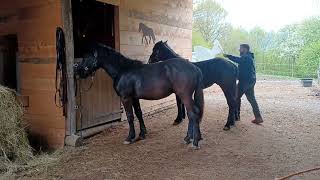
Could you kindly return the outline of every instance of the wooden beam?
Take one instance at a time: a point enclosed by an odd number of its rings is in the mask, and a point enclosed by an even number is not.
[[[76,134],[76,108],[75,110],[76,105],[75,90],[74,73],[73,69],[74,65],[74,51],[73,30],[72,13],[72,9],[71,0],[61,0],[62,12],[63,30],[64,30],[66,46],[66,52],[67,72],[67,76],[68,90],[67,88],[68,100],[67,114],[66,125],[66,135],[72,135]]]
[[[114,8],[114,28],[115,44],[115,49],[119,51],[120,53],[120,28],[119,19],[120,21],[119,12],[119,8],[120,7],[116,6]]]
[[[121,5],[120,4],[120,0],[96,0],[98,1],[109,4],[117,6]]]

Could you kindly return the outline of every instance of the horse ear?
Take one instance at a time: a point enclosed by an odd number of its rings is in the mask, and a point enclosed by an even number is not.
[[[163,43],[167,44],[168,40]]]
[[[94,57],[97,58],[98,57],[98,53],[96,49],[94,52]]]

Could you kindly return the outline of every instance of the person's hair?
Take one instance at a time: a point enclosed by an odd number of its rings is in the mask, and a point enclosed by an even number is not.
[[[247,49],[249,52],[250,50],[250,46],[247,44],[241,44],[240,47]]]

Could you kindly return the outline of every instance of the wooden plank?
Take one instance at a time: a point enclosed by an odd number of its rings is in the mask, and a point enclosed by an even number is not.
[[[76,103],[75,93],[74,70],[73,72],[74,59],[73,28],[72,17],[72,13],[71,0],[61,0],[61,8],[63,27],[65,35],[66,47],[66,55],[68,78],[68,88],[67,92],[68,96],[67,119],[66,124],[66,134],[68,135],[72,135],[76,133],[76,124],[77,126],[76,117],[76,109],[75,111]]]
[[[55,90],[55,80],[51,78],[23,78],[21,81],[21,88],[25,90],[44,91],[54,92]]]
[[[121,5],[120,4],[120,0],[96,0],[98,1],[109,4],[117,6]]]
[[[52,0],[5,0],[1,2],[0,13],[0,20],[4,16],[9,16],[8,21],[0,21],[0,35],[13,34],[17,34],[18,38],[19,61],[18,65],[20,70],[19,76],[21,88],[21,97],[28,97],[28,107],[26,107],[26,115],[25,119],[31,122],[30,124],[31,132],[34,130],[43,135],[44,138],[49,140],[50,145],[57,145],[61,147],[64,143],[65,125],[65,120],[62,114],[62,109],[57,107],[54,102],[55,88],[55,59],[56,55],[55,44],[55,30],[57,26],[61,26],[62,22],[61,13],[61,6],[60,1]]]
[[[56,58],[20,58],[19,62],[21,63],[36,64],[56,64]]]
[[[56,91],[47,91],[31,90],[21,89],[21,94],[24,96],[29,96],[29,107],[25,109],[27,114],[40,115],[51,116],[49,115],[62,116],[62,108],[56,107],[54,98],[55,92]]]
[[[20,8],[19,13],[19,17],[20,21],[29,21],[37,19],[48,19],[53,20],[52,24],[58,24],[55,22],[61,22],[61,14],[57,14],[61,8],[61,5],[59,1],[53,1],[53,0],[43,4],[38,0],[37,4],[36,4],[32,6],[28,6]],[[47,22],[42,22],[45,23]]]
[[[85,129],[92,126],[114,120],[114,117],[111,115],[120,111],[120,100],[113,88],[112,79],[102,70],[98,70],[94,78],[92,86],[89,91],[85,91],[90,85],[92,83],[90,78],[83,80],[81,80],[79,90],[83,91],[81,94],[81,104],[80,108],[81,118],[78,119],[77,128],[78,130]],[[120,118],[120,114],[116,117]]]
[[[131,58],[136,58],[140,60],[147,60],[152,52],[153,44],[147,45],[141,43],[142,33],[138,31],[138,26],[141,22],[152,28],[156,37],[156,41],[164,40],[168,40],[169,45],[184,58],[192,58],[192,0],[137,0],[133,1],[129,0],[121,0],[120,9],[120,45],[121,52]],[[170,97],[157,101],[141,101],[143,113],[153,112],[170,104],[174,103],[174,97],[170,96]]]
[[[20,74],[22,78],[20,79],[22,80],[26,78],[28,79],[39,78],[45,78],[55,80],[55,70],[56,64],[39,64],[23,63],[19,63],[20,65]]]
[[[54,0],[2,0],[1,5],[1,9],[18,9],[28,7],[41,6],[46,4],[53,3],[56,1]]]
[[[29,107],[29,96],[25,96],[17,94],[16,95],[17,100],[21,103],[22,106],[26,108],[27,107]]]
[[[174,0],[169,2],[171,3],[163,7],[162,5],[155,1],[136,0],[138,1],[128,1],[128,16],[131,17],[139,19],[144,20],[155,22],[159,24],[163,24],[168,25],[175,27],[180,27],[188,29],[192,29],[192,16],[192,10],[189,9],[191,8],[179,8],[168,6],[175,3],[180,4],[179,0]]]
[[[28,126],[34,126],[46,128],[56,128],[61,129],[65,127],[65,118],[62,116],[43,115],[38,115],[25,113],[24,118],[26,121]],[[45,122],[44,120],[45,118]]]
[[[120,50],[120,27],[119,22],[120,18],[119,15],[120,17],[119,12],[119,8],[117,5],[114,9],[114,26],[115,42],[115,49]]]
[[[43,145],[47,145],[51,148],[62,148],[64,144],[65,130],[64,128],[50,128],[39,126],[30,126],[27,128],[31,131],[31,135],[39,141],[40,140]]]

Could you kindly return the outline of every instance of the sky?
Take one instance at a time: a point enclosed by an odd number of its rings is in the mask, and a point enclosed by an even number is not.
[[[294,23],[315,15],[320,15],[320,0],[215,0],[218,2],[225,8],[228,13],[227,20],[229,22],[236,27],[240,26],[248,30],[249,30],[258,25],[268,31],[277,31],[282,27],[286,25]]]

